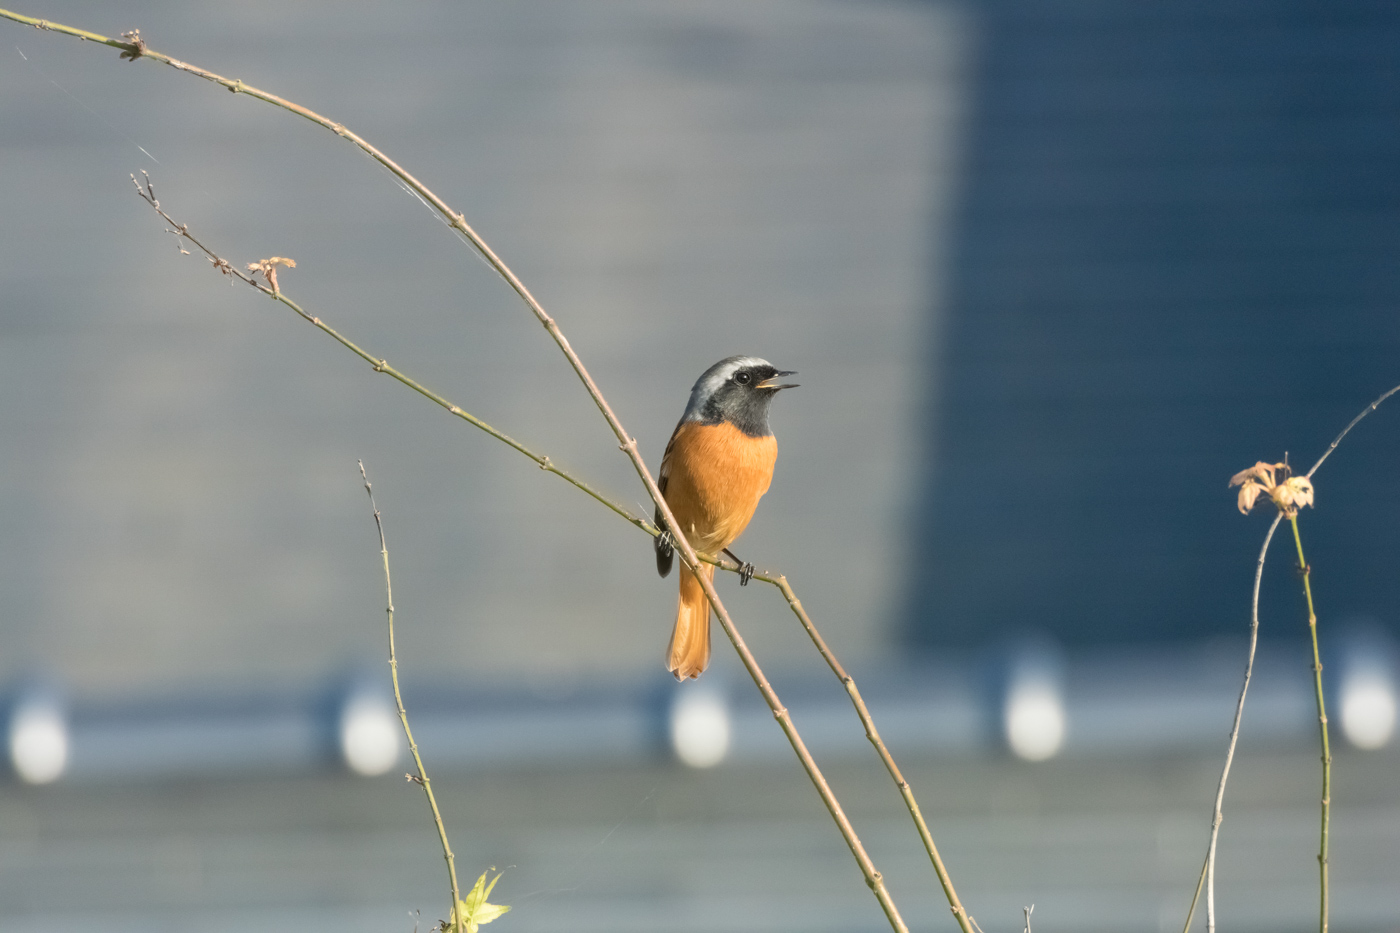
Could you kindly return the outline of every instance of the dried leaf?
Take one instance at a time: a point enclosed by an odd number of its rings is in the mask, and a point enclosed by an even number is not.
[[[1270,489],[1275,486],[1274,470],[1286,467],[1284,463],[1277,463],[1271,464],[1260,461],[1251,467],[1234,475],[1229,482],[1229,486],[1239,485],[1251,479],[1258,479],[1265,488]]]
[[[251,263],[248,263],[246,267],[249,272],[256,273],[261,272],[267,280],[274,294],[280,294],[277,278],[276,266],[283,266],[293,269],[297,263],[291,258],[274,256]]]
[[[1253,481],[1244,483],[1240,490],[1238,498],[1238,508],[1242,514],[1248,514],[1252,509],[1259,495],[1266,491],[1264,487]]]
[[[1289,517],[1293,517],[1302,506],[1313,506],[1314,490],[1307,476],[1290,476],[1291,469],[1286,462],[1272,464],[1260,461],[1253,466],[1234,475],[1230,481],[1230,486],[1241,485],[1237,501],[1239,511],[1246,514],[1251,511],[1261,494],[1267,493],[1278,509]],[[1280,482],[1276,480],[1276,473],[1283,478]]]

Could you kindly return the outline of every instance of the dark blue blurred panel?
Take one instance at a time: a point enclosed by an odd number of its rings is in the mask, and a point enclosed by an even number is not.
[[[911,638],[925,644],[978,641],[1011,629],[1045,629],[1068,641],[1161,639],[1239,631],[1247,622],[1253,563],[1268,521],[1236,513],[1227,478],[1257,460],[1290,457],[1306,468],[1364,404],[1400,381],[1400,3],[1009,2],[974,5],[979,26],[964,183],[953,231],[949,291],[935,357],[931,465],[912,537],[919,551],[908,604]],[[1354,434],[1317,476],[1318,507],[1301,518],[1322,618],[1370,613],[1395,630],[1400,611],[1400,410],[1381,409]],[[1266,625],[1287,633],[1303,623],[1289,535],[1279,537],[1265,593]]]

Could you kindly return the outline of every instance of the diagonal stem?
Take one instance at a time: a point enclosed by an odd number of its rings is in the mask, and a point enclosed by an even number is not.
[[[468,224],[463,216],[395,162],[348,128],[302,106],[237,80],[230,79],[148,48],[135,34],[127,34],[127,42],[0,9],[0,17],[121,49],[125,59],[149,58],[292,112],[345,138],[389,170],[448,221],[514,290],[556,342],[616,436],[676,542],[687,569],[695,574],[700,558],[685,539],[639,453],[635,438],[630,437],[558,326],[519,279]],[[903,927],[881,881],[820,774],[777,697],[748,650],[709,580],[699,573],[695,575],[750,674],[775,715],[832,814],[893,925]],[[650,531],[651,527],[549,464],[547,458],[536,458],[519,444],[450,405],[380,361],[376,361],[290,302],[285,302],[297,312],[382,370],[541,463],[541,467],[557,473],[640,527]],[[881,753],[911,808],[959,923],[967,930],[965,914],[956,898],[907,785],[886,750]],[[269,288],[249,282],[280,299],[275,283]],[[869,734],[873,731],[867,712],[862,714]],[[878,750],[883,748],[876,732],[872,738]],[[863,706],[856,693],[854,699],[859,713]]]
[[[417,771],[417,776],[408,776],[423,787],[439,837],[448,873],[452,900],[451,927],[454,932],[460,930],[462,925],[458,905],[461,901],[455,865],[455,860],[435,796],[410,727],[405,707],[401,695],[395,646],[394,623],[394,611],[388,553],[381,515],[376,505],[363,463],[358,461],[359,467],[370,502],[380,542],[386,586],[389,664],[397,710]]]
[[[188,241],[203,253],[220,272],[237,278],[285,306],[369,364],[376,371],[388,375],[443,408],[456,417],[480,429],[535,462],[542,470],[555,474],[573,485],[635,526],[653,535],[658,532],[651,524],[602,494],[589,484],[556,465],[549,457],[536,452],[398,370],[383,359],[375,357],[344,336],[320,318],[313,315],[278,289],[266,285],[224,260],[190,233],[187,226],[177,222],[161,208],[148,177],[144,185],[133,177],[138,193],[170,226],[170,232]]]
[[[807,749],[788,712],[766,678],[706,576],[695,572],[702,560],[684,537],[643,463],[638,467],[674,536],[688,572],[695,573],[748,672],[759,689],[836,824],[890,924],[897,933],[907,933],[908,930],[884,882],[829,785]],[[144,186],[133,177],[139,195],[170,225],[174,233],[202,250],[216,269],[241,280],[283,304],[367,362],[470,423],[506,443],[589,494],[632,523],[656,535],[657,530],[555,466],[546,457],[537,454],[361,348],[283,294],[277,287],[257,281],[214,253],[161,208],[148,178]],[[622,448],[636,454],[636,439],[629,439]],[[709,563],[721,563],[710,558]]]
[[[1251,632],[1246,669],[1227,750],[1226,760],[1218,789],[1208,851],[1182,933],[1189,932],[1202,890],[1208,883],[1207,910],[1208,933],[1214,933],[1214,867],[1217,838],[1221,821],[1224,793],[1237,741],[1244,704],[1254,662],[1259,624],[1258,612],[1260,583],[1267,550],[1278,525],[1284,516],[1280,511],[1268,530],[1257,563],[1253,595]],[[1323,850],[1319,857],[1323,879],[1322,923],[1325,931],[1327,920],[1327,859],[1326,854],[1327,820],[1330,803],[1330,756],[1322,691],[1320,660],[1317,655],[1316,634],[1309,580],[1305,574],[1304,585],[1309,607],[1310,625],[1313,634],[1318,701],[1324,751]],[[1357,424],[1400,390],[1398,385],[1383,393],[1359,412],[1334,439],[1305,475],[1309,480]],[[1297,541],[1301,567],[1307,566],[1302,557],[1301,542]],[[1291,516],[1297,540],[1296,516]]]
[[[925,847],[953,914],[963,933],[972,933],[972,919],[961,903],[909,784],[902,774],[881,738],[856,684],[827,645],[784,576],[780,574],[773,578],[755,575],[755,579],[764,579],[778,587],[822,656],[845,688],[866,731],[866,735],[900,791]]]
[[[1289,516],[1296,546],[1308,612],[1308,622],[1313,654],[1313,668],[1322,752],[1321,838],[1318,857],[1320,876],[1320,933],[1327,933],[1329,920],[1329,838],[1331,762],[1328,722],[1325,707],[1321,664],[1317,633],[1317,621],[1310,584],[1310,567],[1305,560],[1295,512]]]
[[[1271,524],[1266,534],[1257,560],[1251,611],[1251,626],[1246,666],[1227,747],[1226,757],[1216,796],[1207,853],[1188,914],[1183,933],[1189,932],[1203,886],[1207,887],[1207,933],[1215,932],[1215,916],[1214,885],[1217,842],[1220,827],[1223,821],[1223,799],[1239,736],[1245,702],[1256,655],[1259,625],[1259,597],[1262,574],[1269,546],[1282,516],[1280,512]]]
[[[1336,449],[1340,443],[1357,424],[1390,397],[1400,391],[1400,385],[1397,385],[1384,393],[1363,409],[1348,424],[1330,444],[1324,452],[1305,475],[1307,479],[1311,477]]]

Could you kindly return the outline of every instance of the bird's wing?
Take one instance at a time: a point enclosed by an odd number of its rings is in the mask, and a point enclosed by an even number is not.
[[[654,539],[654,544],[658,573],[665,578],[672,569],[674,552],[668,536],[663,534]],[[658,474],[657,484],[664,498],[668,484],[671,454],[680,425],[678,424],[666,447]],[[666,529],[659,507],[654,513],[654,524],[664,533]]]

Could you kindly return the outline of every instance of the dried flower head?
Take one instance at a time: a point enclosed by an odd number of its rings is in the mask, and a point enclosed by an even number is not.
[[[1314,506],[1314,490],[1309,478],[1305,476],[1291,476],[1291,469],[1287,463],[1266,463],[1261,461],[1231,477],[1229,487],[1240,486],[1237,503],[1242,514],[1249,514],[1260,495],[1267,495],[1284,515],[1292,518],[1302,506]]]
[[[140,37],[139,28],[122,33],[122,38],[126,40],[130,47],[121,53],[120,60],[134,61],[143,55],[147,47],[145,42]]]
[[[276,269],[279,265],[294,269],[296,263],[293,259],[275,256],[247,264],[247,269],[251,274],[263,273],[273,293],[280,294]]]

